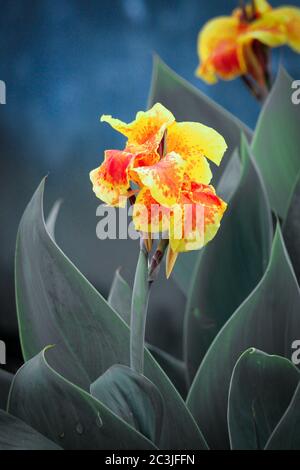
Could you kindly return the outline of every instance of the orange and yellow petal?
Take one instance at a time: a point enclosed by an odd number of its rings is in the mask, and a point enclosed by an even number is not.
[[[153,198],[161,204],[167,207],[170,207],[177,202],[180,195],[181,187],[184,179],[185,163],[181,156],[173,152],[169,153],[153,166],[135,168],[132,172],[137,174],[143,186],[149,189]]]
[[[269,14],[267,14],[250,24],[247,29],[244,33],[240,35],[238,41],[240,45],[250,44],[254,40],[258,40],[263,44],[269,47],[276,47],[284,45],[287,41],[286,30],[286,26],[275,18],[273,16],[273,11]]]
[[[200,64],[195,74],[209,83],[215,83],[218,77],[230,80],[246,72],[245,67],[237,40],[240,34],[245,27],[236,16],[231,17],[219,17],[209,21],[200,32],[198,38],[198,54]]]
[[[167,137],[167,146],[168,152],[175,152],[179,154],[188,162],[189,157],[197,157],[200,159],[204,156],[211,160],[217,165],[219,165],[227,148],[224,138],[215,130],[203,124],[192,122],[173,123],[168,130]],[[199,173],[197,180],[201,177],[201,170],[202,172],[203,181],[198,181],[206,184],[210,181],[211,177],[209,166],[205,164],[202,159],[199,168],[194,172]]]
[[[292,7],[282,7],[274,9],[266,15],[266,20],[269,19],[285,26],[286,39],[286,43],[297,52],[300,52],[300,8]]]
[[[191,191],[182,193],[180,204],[173,208],[173,214],[171,218],[170,229],[170,246],[175,253],[196,250],[200,249],[213,239],[219,229],[221,220],[228,205],[217,196],[212,186],[191,184]]]
[[[257,16],[261,16],[268,12],[272,10],[272,6],[270,4],[267,0],[254,0],[255,11],[257,15]]]
[[[170,209],[160,205],[152,196],[150,190],[146,188],[142,188],[139,193],[137,197],[136,201],[133,207],[133,219],[134,225],[136,230],[145,233],[158,233],[168,231],[169,225]]]
[[[278,47],[287,44],[298,52],[300,52],[300,9],[295,7],[280,7],[282,8],[269,9],[257,20],[250,24],[247,31],[240,37],[239,41],[243,43],[251,41],[255,39],[270,47]]]
[[[155,151],[160,143],[164,133],[167,128],[175,119],[172,113],[159,103],[156,103],[151,109],[145,112],[142,111],[137,113],[135,120],[128,124],[127,124],[117,119],[111,117],[113,116],[103,115],[100,120],[109,124],[116,130],[124,135],[129,139],[127,145],[132,153],[135,147],[137,153],[145,149],[155,148]]]
[[[131,193],[129,187],[130,186],[129,173],[128,169],[135,155],[122,151],[116,150],[109,150],[105,152],[105,159],[100,167],[90,172],[90,179],[93,185],[93,190],[99,199],[112,206],[124,207],[126,203],[126,199]]]
[[[185,170],[185,179],[192,180],[198,183],[209,184],[212,178],[212,173],[209,164],[207,160],[203,155],[191,155],[185,159],[186,163]]]

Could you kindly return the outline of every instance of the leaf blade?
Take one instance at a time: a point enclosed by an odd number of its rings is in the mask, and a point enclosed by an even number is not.
[[[269,265],[263,278],[254,290],[223,327],[210,347],[196,375],[187,400],[187,404],[201,428],[211,448],[229,448],[229,443],[226,412],[230,380],[234,366],[240,355],[246,350],[253,347],[264,351],[268,354],[274,354],[290,359],[292,352],[291,348],[294,339],[300,337],[300,291],[289,259],[284,244],[280,229],[277,227],[273,243],[271,258]],[[198,397],[201,392],[201,400],[199,403]],[[222,356],[222,361],[218,360]]]
[[[191,284],[185,315],[184,333],[185,337],[185,359],[188,369],[190,380],[192,380],[209,346],[218,332],[242,302],[250,293],[261,279],[268,264],[272,240],[272,226],[271,215],[263,183],[256,166],[251,156],[245,138],[242,143],[243,168],[240,183],[233,195],[221,226],[220,231],[215,240],[206,247],[198,261]]]
[[[288,360],[278,356],[271,356],[252,348],[241,355],[234,368],[230,384],[228,406],[228,420],[231,449],[236,450],[263,450],[271,434],[286,411],[288,407],[300,380],[300,371]]]
[[[58,373],[84,390],[89,391],[90,384],[114,364],[129,365],[129,340],[130,332],[128,326],[84,277],[64,254],[49,235],[46,228],[43,215],[43,202],[44,182],[42,182],[25,211],[20,226],[18,238],[16,258],[16,281],[17,307],[22,347],[26,361],[32,358],[51,343],[58,346],[52,354],[52,360]],[[157,386],[165,401],[167,419],[163,429],[161,447],[165,448],[180,449],[207,448],[206,442],[182,399],[167,377],[145,348],[145,376]]]

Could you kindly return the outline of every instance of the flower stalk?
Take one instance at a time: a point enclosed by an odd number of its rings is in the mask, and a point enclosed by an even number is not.
[[[145,336],[146,322],[151,284],[148,278],[148,261],[149,255],[144,243],[142,236],[140,242],[140,251],[135,275],[132,298],[131,311],[130,338],[130,365],[131,369],[140,374],[143,374],[144,366],[144,350]]]
[[[157,278],[159,273],[161,263],[169,244],[169,240],[162,239],[158,244],[157,248],[150,261],[149,258],[149,253],[145,246],[143,237],[140,238],[140,252],[136,270],[132,298],[131,313],[130,336],[130,367],[139,374],[143,374],[144,368],[144,351],[146,324],[149,300],[152,285]]]

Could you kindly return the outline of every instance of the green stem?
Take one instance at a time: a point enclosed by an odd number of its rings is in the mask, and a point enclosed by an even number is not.
[[[144,352],[145,336],[147,313],[150,293],[152,284],[158,277],[160,266],[169,242],[168,240],[161,240],[159,243],[150,263],[149,262],[149,256],[142,237],[140,243],[140,251],[135,276],[132,297],[131,313],[130,336],[130,368],[139,374],[143,374],[144,366]]]
[[[144,354],[145,332],[149,297],[151,284],[148,279],[148,254],[145,248],[142,239],[141,242],[140,252],[135,275],[132,298],[131,312],[130,339],[130,367],[136,372],[143,375],[144,365]]]

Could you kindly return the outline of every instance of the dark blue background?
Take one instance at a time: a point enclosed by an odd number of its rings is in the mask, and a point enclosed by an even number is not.
[[[152,53],[156,52],[176,71],[253,127],[260,108],[239,81],[208,86],[193,76],[197,65],[196,43],[198,31],[207,19],[217,15],[229,14],[238,2],[231,0],[0,0],[0,79],[5,81],[7,86],[7,104],[0,107],[0,217],[1,222],[0,241],[0,298],[1,304],[0,337],[14,331],[13,258],[17,226],[25,206],[42,177],[49,173],[46,197],[46,208],[59,196],[65,200],[58,223],[58,242],[89,279],[106,295],[115,269],[119,264],[128,268],[131,278],[136,260],[137,248],[134,242],[99,242],[95,235],[97,201],[92,194],[87,172],[100,164],[104,148],[122,146],[122,139],[105,124],[100,125],[99,116],[103,113],[115,115],[125,120],[131,120],[139,109],[145,109],[151,79]],[[163,294],[153,296],[153,315],[170,315],[169,333],[172,337],[172,308],[176,303],[183,312],[183,298],[172,289],[173,303],[168,299],[171,283],[164,285]],[[275,53],[275,65],[280,59],[294,78],[299,78],[299,57],[285,47]],[[300,6],[300,0],[294,0],[293,4]],[[273,0],[274,7],[282,2]]]

